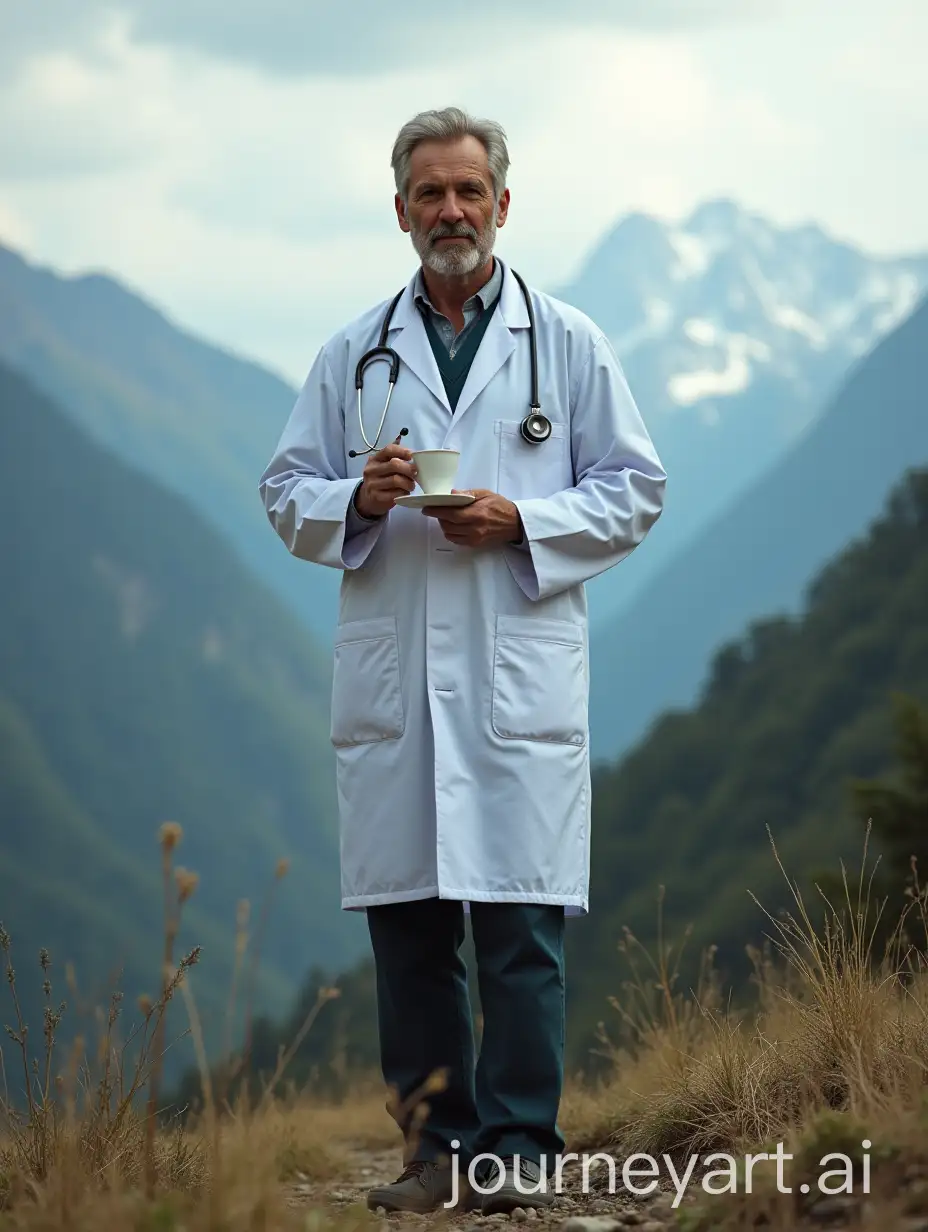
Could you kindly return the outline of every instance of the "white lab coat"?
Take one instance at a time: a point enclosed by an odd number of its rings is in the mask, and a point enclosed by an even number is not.
[[[520,287],[504,265],[501,296],[453,415],[409,284],[397,305],[388,339],[402,360],[380,445],[393,441],[405,425],[409,449],[447,447],[462,453],[455,488],[492,488],[517,503],[524,525],[526,544],[477,550],[449,544],[434,517],[400,507],[360,534],[346,535],[346,514],[367,458],[349,459],[349,449],[364,447],[357,420],[356,363],[376,343],[391,296],[333,336],[318,354],[259,487],[270,522],[294,557],[343,571],[335,649],[331,717],[341,828],[342,904],[345,909],[437,896],[450,899],[563,905],[568,916],[589,911],[590,817],[587,606],[584,582],[623,560],[643,539],[662,511],[665,475],[608,339],[582,312],[532,289],[536,321],[540,402],[554,429],[546,443],[530,445],[518,433],[530,402],[529,322]],[[388,365],[380,361],[366,368],[363,402],[367,437],[373,441],[386,396]]]

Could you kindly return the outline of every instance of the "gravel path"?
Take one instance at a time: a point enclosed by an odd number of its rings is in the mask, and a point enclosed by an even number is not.
[[[557,1227],[565,1232],[609,1232],[613,1228],[636,1226],[636,1232],[660,1232],[677,1224],[672,1206],[673,1193],[657,1193],[638,1199],[622,1191],[609,1193],[609,1170],[603,1165],[591,1169],[587,1193],[583,1192],[582,1174],[579,1166],[568,1164],[564,1169],[561,1191],[554,1206],[486,1217],[474,1212],[456,1213],[444,1211],[428,1216],[391,1213],[383,1216],[385,1232],[394,1232],[401,1227],[423,1227],[432,1224],[488,1232],[491,1226],[502,1223],[535,1221]],[[336,1209],[345,1209],[365,1203],[367,1191],[371,1186],[394,1180],[402,1168],[401,1153],[396,1150],[355,1149],[349,1153],[345,1171],[335,1182],[315,1183],[300,1181],[291,1186],[293,1204],[324,1203]],[[621,1177],[621,1163],[617,1161],[616,1174]]]

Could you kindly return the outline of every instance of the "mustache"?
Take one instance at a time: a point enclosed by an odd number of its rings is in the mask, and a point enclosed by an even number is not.
[[[445,224],[441,224],[430,231],[428,235],[428,240],[430,244],[441,238],[469,238],[476,242],[479,238],[478,233],[472,226],[462,223],[453,226]]]

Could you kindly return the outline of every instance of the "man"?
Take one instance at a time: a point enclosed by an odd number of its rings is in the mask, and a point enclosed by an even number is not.
[[[270,522],[293,556],[343,571],[330,718],[340,804],[343,908],[366,911],[375,960],[383,1074],[401,1102],[406,1167],[395,1183],[370,1191],[370,1206],[427,1212],[451,1200],[454,1179],[472,1162],[485,1213],[551,1202],[550,1175],[564,1143],[557,1120],[564,1071],[564,916],[588,912],[590,805],[586,581],[626,558],[661,515],[666,478],[607,338],[583,313],[533,289],[539,399],[552,431],[540,444],[524,439],[520,429],[531,406],[531,320],[517,278],[492,252],[510,206],[507,144],[501,128],[452,109],[418,115],[400,130],[393,151],[396,215],[422,262],[395,305],[386,340],[400,361],[377,452],[365,453],[385,410],[388,364],[365,368],[360,429],[355,380],[358,361],[378,340],[392,295],[335,334],[317,356],[259,488]],[[476,498],[464,507],[401,508],[393,502],[416,488],[415,450],[459,449],[458,487]],[[465,910],[470,912],[484,1025],[477,1064],[462,958]],[[424,1120],[415,1124],[411,1104],[433,1074],[444,1075],[444,1088],[427,1093]]]

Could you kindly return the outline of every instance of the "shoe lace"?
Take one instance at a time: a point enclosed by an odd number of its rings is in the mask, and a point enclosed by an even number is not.
[[[427,1170],[429,1166],[428,1161],[413,1161],[405,1167],[395,1183],[400,1184],[406,1180],[417,1176],[421,1177]]]
[[[521,1157],[519,1161],[520,1169],[520,1174],[527,1179],[534,1179],[534,1169],[528,1160]],[[515,1164],[515,1155],[507,1155],[502,1157],[500,1161],[503,1165],[505,1171],[514,1170]]]

